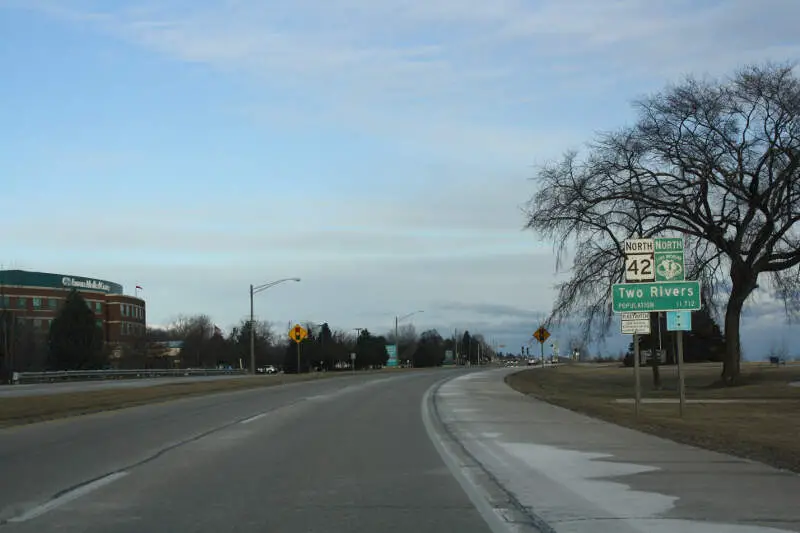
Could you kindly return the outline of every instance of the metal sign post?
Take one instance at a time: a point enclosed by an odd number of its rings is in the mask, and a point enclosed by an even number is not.
[[[680,413],[683,417],[685,405],[685,386],[683,372],[683,346],[682,331],[691,330],[691,311],[701,309],[701,291],[700,282],[695,280],[685,281],[685,264],[684,241],[682,237],[649,239],[630,238],[624,242],[625,268],[625,283],[612,285],[612,311],[621,314],[621,332],[633,334],[635,383],[635,412],[638,417],[641,399],[639,334],[651,334],[650,313],[667,311],[667,330],[677,331]]]
[[[641,398],[640,360],[640,354],[639,337],[638,333],[633,335],[634,351],[634,362],[635,384],[635,416],[638,417],[640,408]]]
[[[656,276],[655,271],[655,247],[653,238],[635,238],[624,241],[625,267],[625,286],[633,289],[634,295],[639,293],[635,287],[644,282],[653,282]],[[632,306],[621,314],[621,329],[624,334],[632,334],[634,347],[635,401],[634,416],[639,417],[641,399],[640,352],[640,335],[647,335],[651,334],[650,309]],[[619,296],[626,293],[618,293],[614,290],[611,297],[615,300]],[[621,312],[615,308],[614,312]]]
[[[680,416],[683,417],[685,408],[685,384],[683,368],[683,357],[684,353],[683,336],[683,331],[691,331],[691,312],[667,312],[667,327],[668,331],[675,331],[677,344],[677,365],[678,367]]]
[[[683,331],[677,331],[677,361],[679,381],[679,412],[681,417],[684,417],[685,403],[685,385],[683,369]]]

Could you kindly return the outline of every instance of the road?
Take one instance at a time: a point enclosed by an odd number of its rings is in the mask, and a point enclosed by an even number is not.
[[[198,397],[75,418],[0,430],[0,532],[128,532],[157,531],[184,532],[347,532],[486,533],[491,530],[434,446],[421,405],[427,391],[441,380],[467,371],[437,369],[391,375],[373,374]]]
[[[132,379],[104,380],[94,381],[81,381],[0,386],[0,398],[9,397],[38,396],[38,395],[68,393],[92,390],[138,388],[164,384],[181,382],[227,380],[241,378],[250,378],[250,375],[230,375],[171,377]],[[257,376],[261,378],[266,376]]]

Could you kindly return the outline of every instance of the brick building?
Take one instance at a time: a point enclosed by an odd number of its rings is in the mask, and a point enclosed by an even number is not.
[[[13,314],[17,323],[29,321],[35,331],[46,334],[52,321],[57,315],[66,297],[72,289],[76,289],[83,297],[94,312],[98,326],[102,328],[104,341],[115,346],[130,344],[143,337],[146,330],[146,308],[144,299],[124,294],[122,285],[108,281],[78,276],[17,270],[0,270],[0,310]]]

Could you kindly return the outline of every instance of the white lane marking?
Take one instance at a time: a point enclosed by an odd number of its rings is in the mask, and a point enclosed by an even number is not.
[[[306,400],[309,401],[321,400],[329,398],[333,396],[329,394],[319,394],[321,395],[316,395],[307,397]]]
[[[113,473],[76,488],[57,497],[41,505],[35,507],[18,516],[10,518],[7,522],[24,522],[38,517],[61,506],[109,484],[127,475],[127,472],[123,471]]]
[[[240,424],[248,424],[264,417],[268,414],[270,414],[268,412],[264,412],[250,417],[241,421]]]

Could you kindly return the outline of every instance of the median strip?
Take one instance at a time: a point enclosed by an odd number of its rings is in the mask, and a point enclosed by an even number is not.
[[[267,376],[257,376],[224,380],[156,384],[148,387],[93,390],[45,395],[0,398],[0,428],[119,409],[201,395],[265,387],[351,375],[347,373],[311,374]]]

